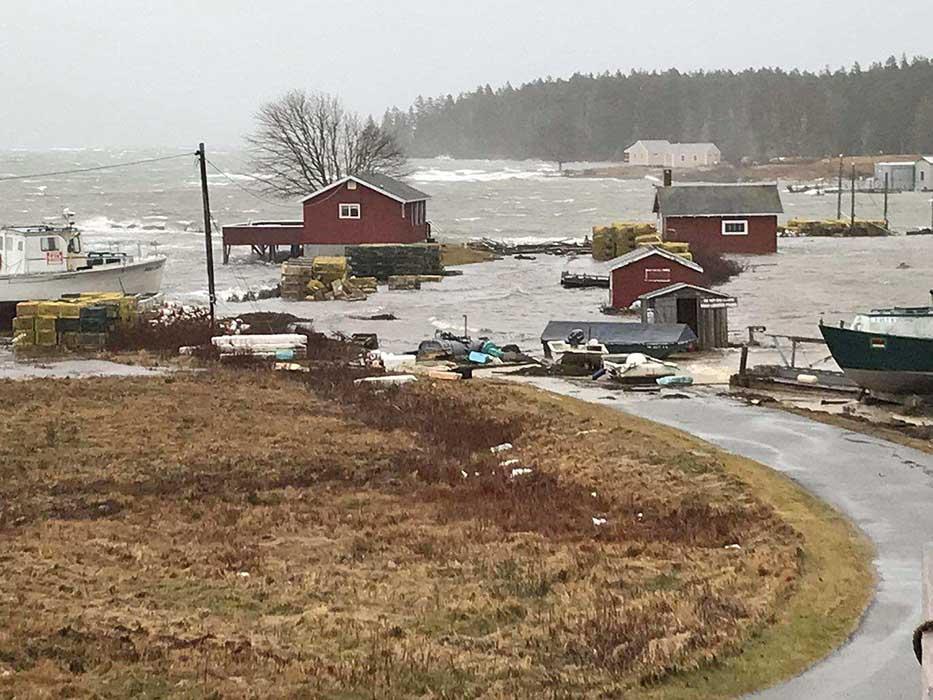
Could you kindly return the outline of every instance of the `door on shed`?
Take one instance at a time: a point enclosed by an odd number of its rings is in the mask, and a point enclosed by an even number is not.
[[[690,327],[699,338],[698,321],[698,299],[694,298],[677,298],[677,323],[683,323]]]

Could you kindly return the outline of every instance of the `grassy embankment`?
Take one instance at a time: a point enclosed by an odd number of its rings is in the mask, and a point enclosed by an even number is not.
[[[343,375],[320,370],[302,379],[242,370],[152,379],[0,382],[4,411],[0,436],[0,696],[209,697],[542,697],[727,697],[792,675],[840,643],[853,628],[870,596],[872,581],[866,545],[838,515],[772,471],[677,433],[622,414],[523,388],[477,382],[433,386],[425,382],[380,395],[352,386]],[[505,441],[516,448],[496,455],[489,448]]]
[[[441,262],[445,267],[465,265],[491,261],[497,259],[496,255],[489,251],[475,249],[471,248],[464,244],[441,244]]]

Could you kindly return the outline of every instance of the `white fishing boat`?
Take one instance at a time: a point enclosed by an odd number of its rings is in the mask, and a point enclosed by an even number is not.
[[[117,292],[127,294],[153,294],[160,291],[166,257],[157,255],[136,258],[124,253],[83,251],[80,231],[69,222],[66,226],[56,227],[45,225],[0,227],[0,305],[33,299],[56,299],[64,295],[93,292]]]

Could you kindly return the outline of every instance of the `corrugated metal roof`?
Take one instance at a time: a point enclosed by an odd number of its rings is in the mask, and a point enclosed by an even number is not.
[[[657,345],[666,344],[689,343],[696,340],[696,334],[686,324],[650,324],[619,322],[549,321],[541,335],[541,342],[565,341],[572,330],[581,329],[586,335],[587,340],[596,339],[607,345],[625,345],[646,344]]]
[[[654,246],[637,248],[609,261],[609,270],[613,271],[619,268],[627,266],[653,254],[657,254],[665,258],[701,273],[704,272],[703,268],[698,264],[661,248]]]
[[[681,185],[657,188],[653,211],[666,216],[721,216],[767,214],[779,214],[784,212],[777,186],[773,184],[741,185]]]

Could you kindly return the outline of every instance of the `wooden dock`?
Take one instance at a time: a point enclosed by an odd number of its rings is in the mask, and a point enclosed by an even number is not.
[[[608,289],[610,286],[610,280],[609,276],[572,273],[564,271],[561,274],[561,286],[568,288],[601,288]]]

